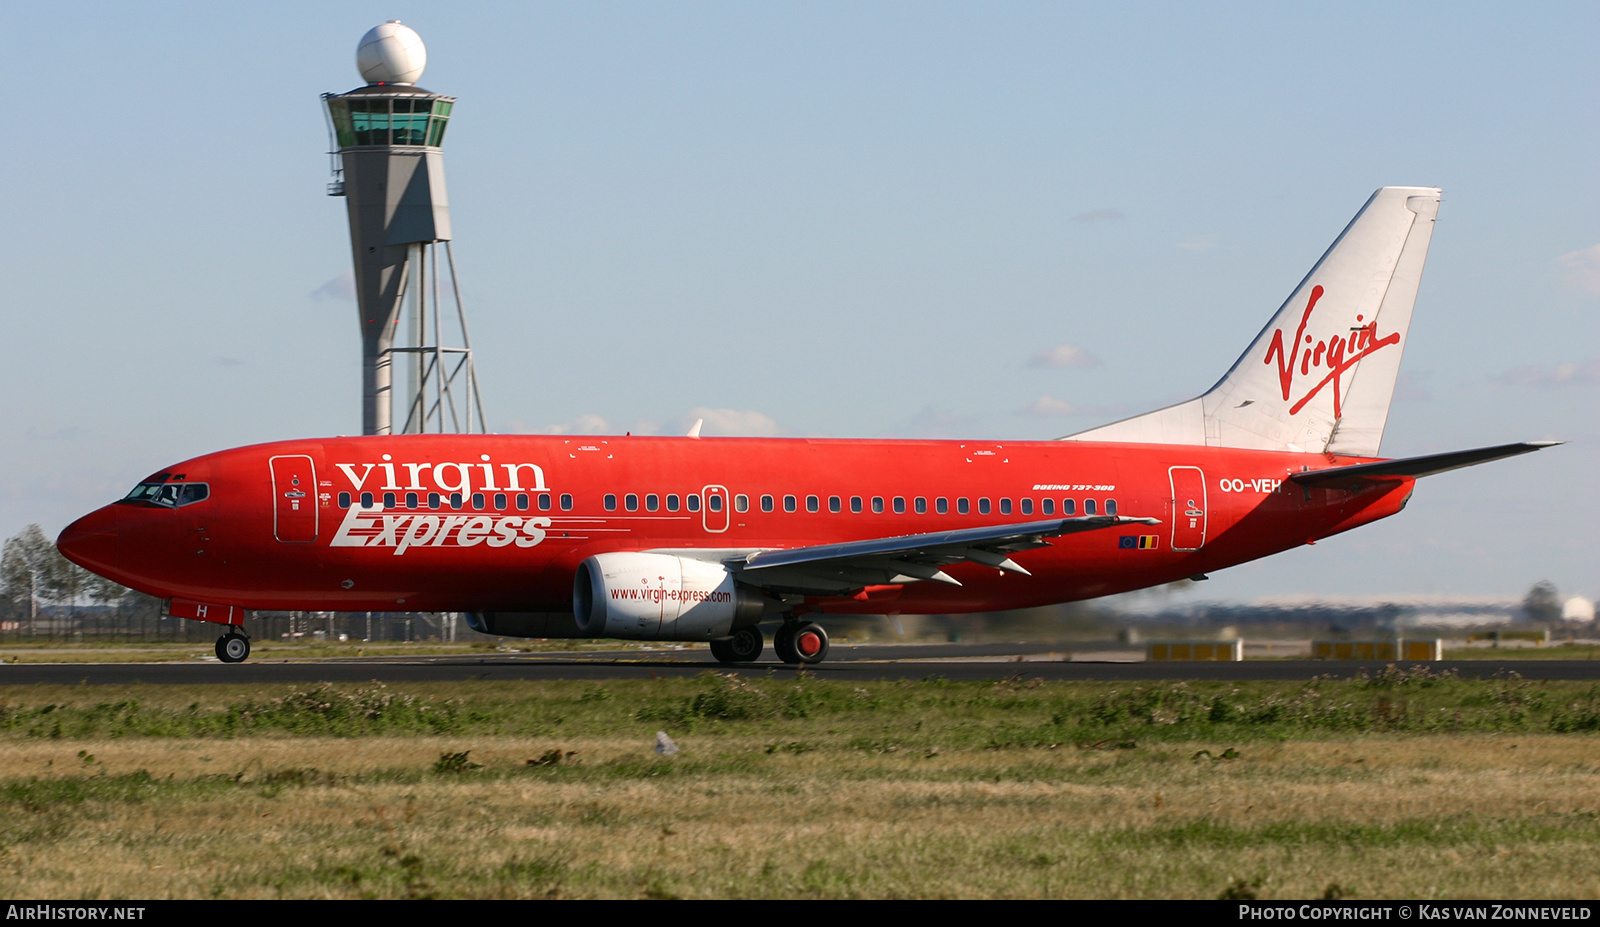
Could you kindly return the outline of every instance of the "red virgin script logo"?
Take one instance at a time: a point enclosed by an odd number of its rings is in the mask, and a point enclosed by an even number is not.
[[[1297,414],[1323,387],[1333,383],[1334,418],[1342,418],[1341,376],[1365,357],[1382,348],[1399,343],[1401,335],[1397,332],[1379,338],[1375,320],[1362,325],[1363,315],[1356,315],[1357,324],[1348,336],[1337,335],[1316,343],[1305,331],[1313,312],[1324,293],[1324,288],[1319,285],[1314,287],[1295,334],[1292,348],[1286,355],[1282,329],[1276,330],[1263,362],[1271,365],[1276,360],[1283,400],[1289,401],[1299,378],[1302,385],[1326,369],[1327,373],[1309,387],[1290,409],[1290,414]]]

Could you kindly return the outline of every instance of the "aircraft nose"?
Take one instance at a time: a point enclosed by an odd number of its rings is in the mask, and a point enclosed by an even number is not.
[[[73,522],[62,531],[56,542],[58,550],[69,560],[96,573],[103,573],[115,567],[117,558],[117,524],[120,518],[107,507],[91,513]]]

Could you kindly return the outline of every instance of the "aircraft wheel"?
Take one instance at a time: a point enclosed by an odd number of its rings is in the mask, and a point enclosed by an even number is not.
[[[227,663],[240,663],[249,657],[251,647],[249,639],[237,633],[230,632],[217,640],[215,647],[216,654],[220,661]]]
[[[758,628],[748,627],[734,630],[731,637],[725,640],[714,640],[710,642],[710,648],[714,657],[721,663],[744,663],[753,662],[759,658],[764,648],[764,638]]]
[[[797,628],[791,639],[791,645],[801,663],[810,664],[821,663],[826,658],[829,648],[829,641],[826,631],[817,623],[809,623]]]
[[[795,634],[800,625],[786,623],[775,632],[773,638],[773,648],[775,653],[783,662],[793,664],[802,662],[800,655],[795,646]]]

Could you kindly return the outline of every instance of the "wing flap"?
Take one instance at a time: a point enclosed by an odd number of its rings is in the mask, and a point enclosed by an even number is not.
[[[1155,525],[1159,519],[1100,515],[1059,519],[775,550],[759,551],[723,560],[742,582],[776,589],[835,594],[873,584],[933,581],[960,585],[941,568],[955,563],[970,562],[1029,576],[1026,570],[1010,558],[1011,554],[1048,545],[1049,538],[1131,524]]]

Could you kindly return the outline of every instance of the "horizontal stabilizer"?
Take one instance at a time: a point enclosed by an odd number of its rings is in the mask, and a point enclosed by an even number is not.
[[[1417,457],[1389,460],[1292,474],[1289,479],[1304,486],[1328,488],[1342,488],[1359,485],[1374,480],[1422,477],[1535,451],[1562,443],[1554,440],[1517,443]]]

